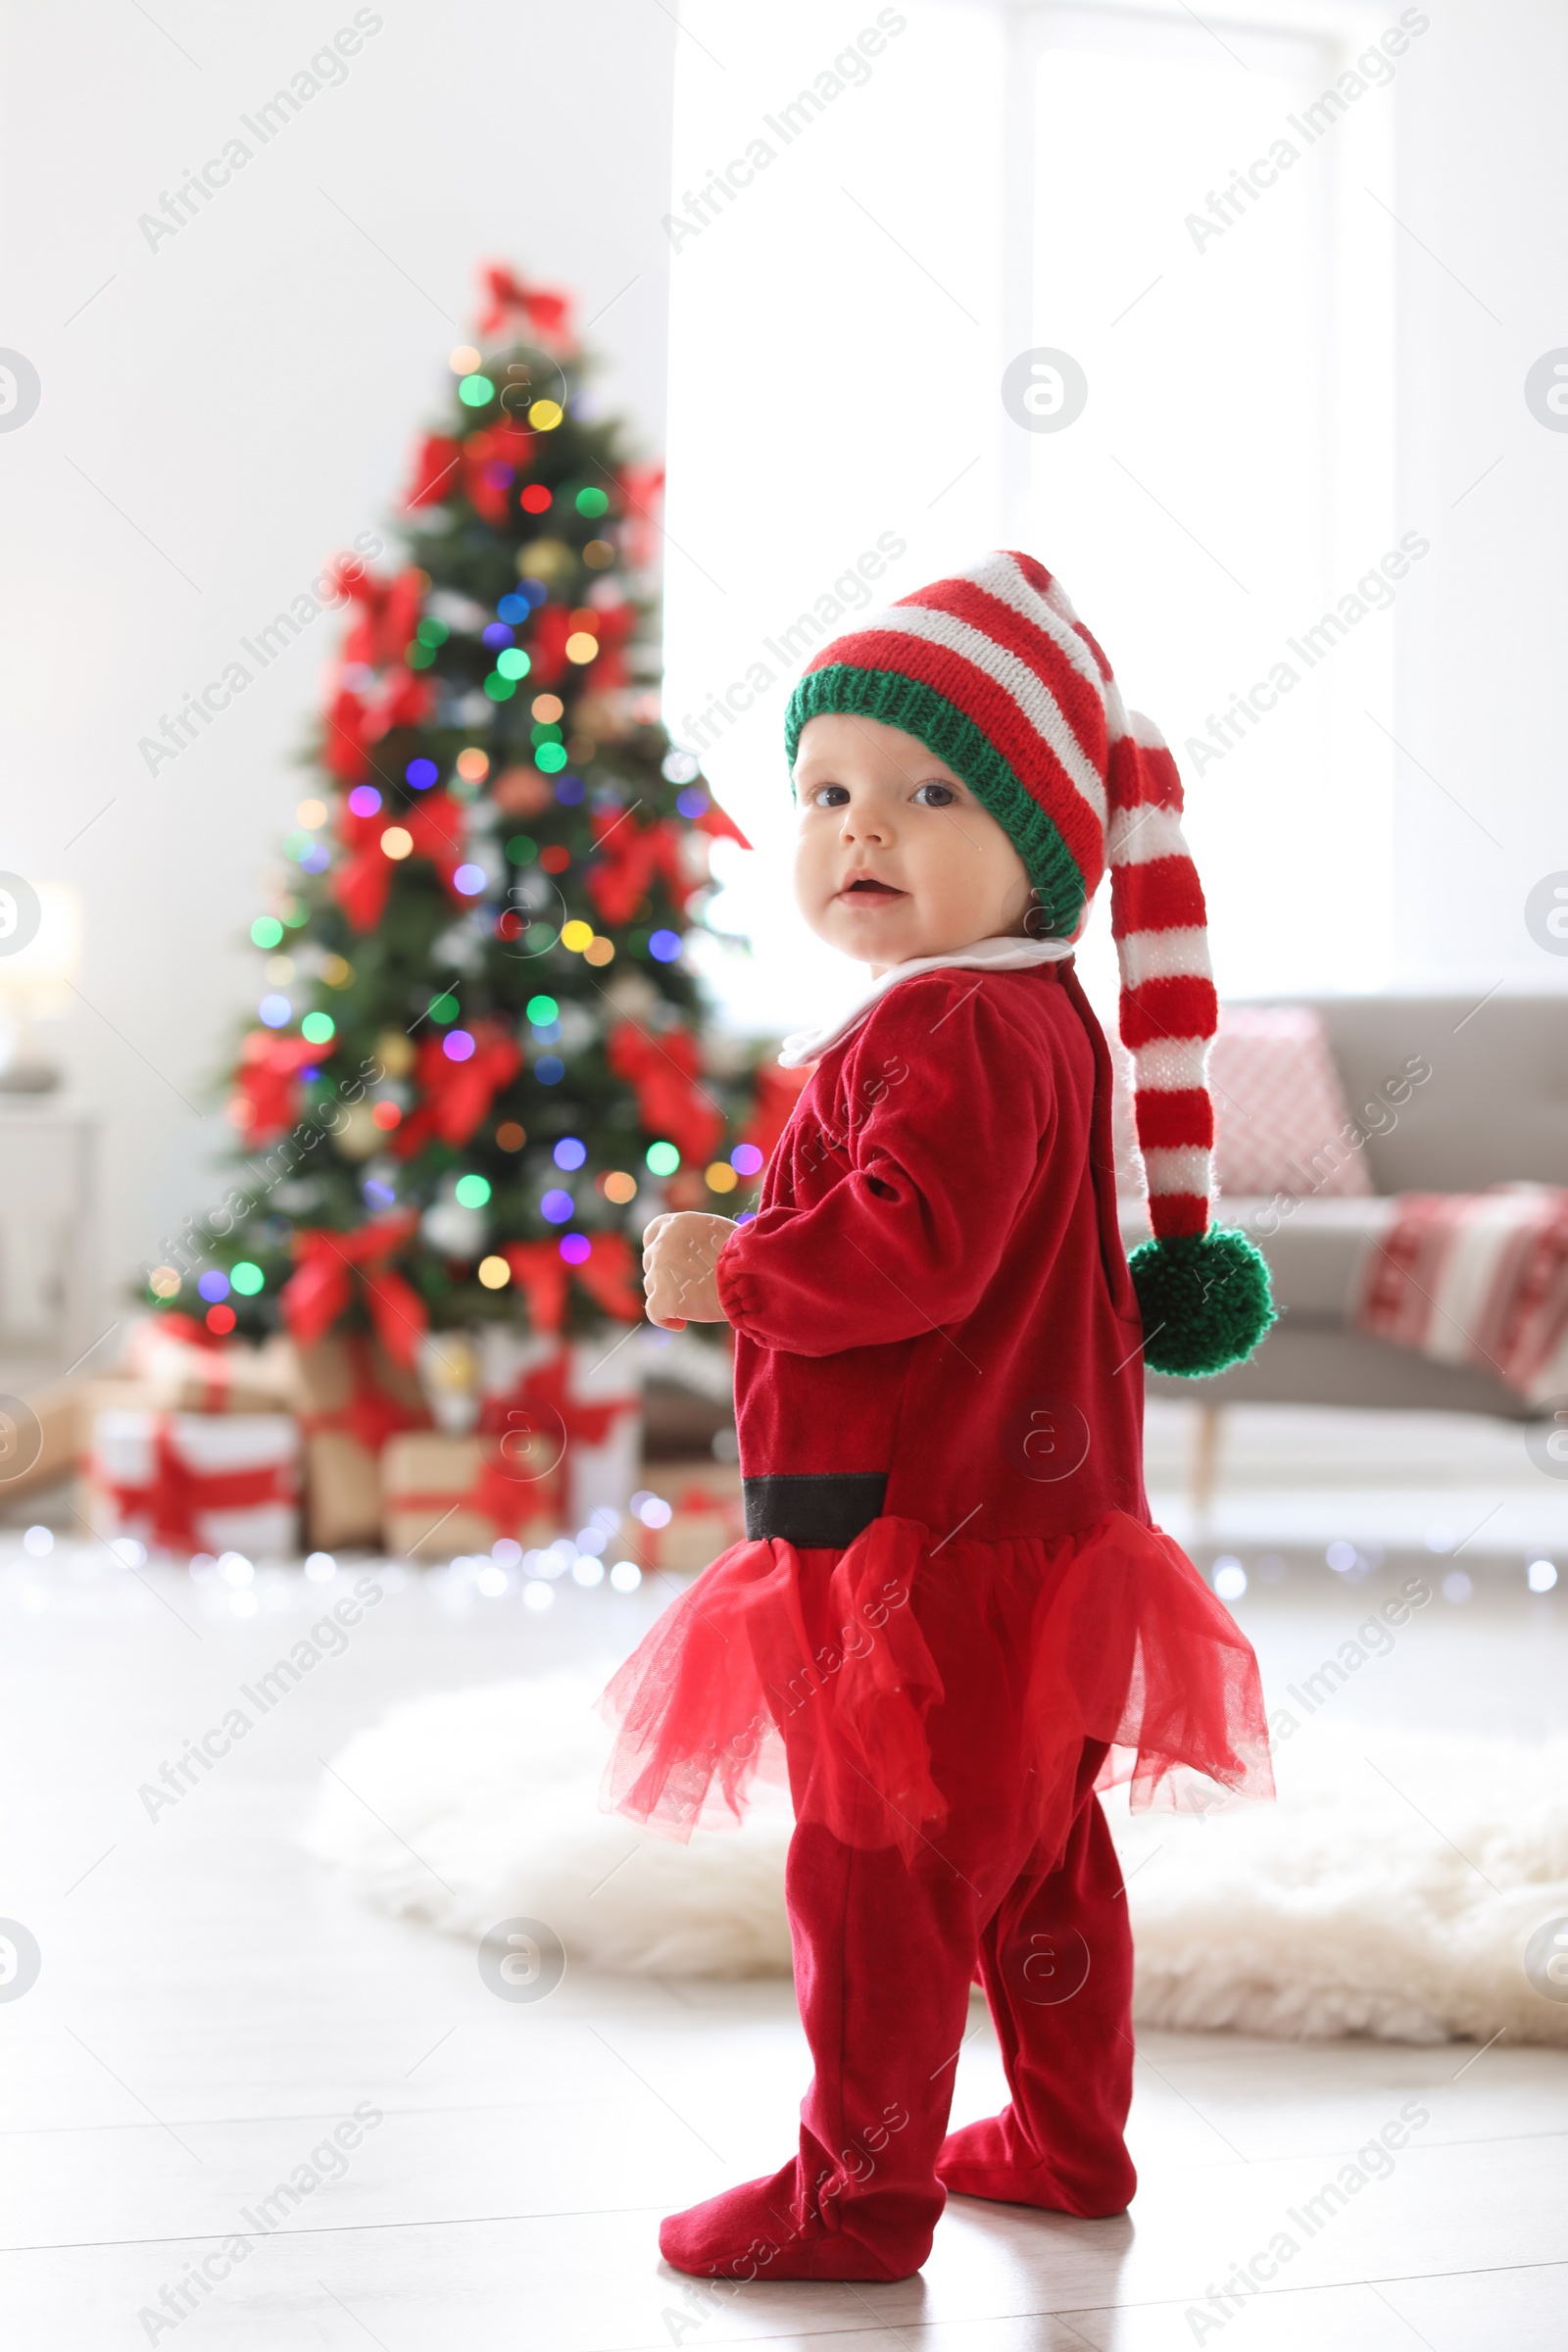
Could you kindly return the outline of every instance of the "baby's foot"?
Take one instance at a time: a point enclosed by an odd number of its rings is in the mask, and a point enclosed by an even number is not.
[[[840,2201],[836,2229],[829,2229],[820,2214],[800,2215],[796,2164],[792,2161],[775,2174],[738,2186],[664,2220],[660,2230],[661,2253],[672,2267],[693,2275],[752,2281],[813,2279],[890,2282],[913,2276],[930,2253],[930,2230],[910,2235],[906,2243],[876,2248],[856,2233],[853,2203]]]
[[[951,2193],[1030,2206],[1085,2218],[1104,2218],[1124,2212],[1136,2188],[1136,2173],[1124,2150],[1097,2165],[1085,2162],[1050,2164],[1042,2162],[1022,2140],[1009,2108],[1001,2116],[965,2126],[946,2136],[937,2162],[937,2175]]]

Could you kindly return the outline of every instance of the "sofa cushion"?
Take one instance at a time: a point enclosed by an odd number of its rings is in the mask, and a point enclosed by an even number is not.
[[[1568,997],[1478,991],[1467,996],[1323,996],[1302,1000],[1320,1013],[1352,1114],[1369,1136],[1364,1152],[1375,1191],[1479,1192],[1494,1184],[1526,1180],[1568,1185]]]
[[[1375,1190],[1318,1011],[1306,1005],[1223,1005],[1208,1061],[1208,1084],[1215,1114],[1214,1175],[1221,1196],[1364,1197]]]

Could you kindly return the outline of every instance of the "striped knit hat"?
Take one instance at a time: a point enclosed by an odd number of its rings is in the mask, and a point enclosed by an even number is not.
[[[1193,1375],[1214,1372],[1250,1353],[1273,1318],[1264,1261],[1239,1231],[1210,1228],[1213,1111],[1203,1073],[1217,1019],[1202,892],[1181,831],[1182,791],[1174,760],[1152,722],[1125,710],[1109,665],[1057,581],[1030,556],[1001,551],[900,601],[821,650],[796,687],[785,719],[790,762],[808,718],[828,711],[865,715],[913,735],[962,778],[1017,847],[1052,933],[1071,938],[1108,864],[1121,985],[1119,1031],[1135,1061],[1137,1125],[1148,1176],[1152,1240],[1131,1259],[1146,1323],[1146,1360],[1152,1369]]]

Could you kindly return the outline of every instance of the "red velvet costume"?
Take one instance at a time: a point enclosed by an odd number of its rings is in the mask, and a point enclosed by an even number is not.
[[[1121,2211],[1135,2184],[1122,2134],[1131,2087],[1131,1947],[1119,1872],[1094,1788],[1130,1777],[1137,1803],[1191,1771],[1257,1794],[1268,1788],[1263,1713],[1250,1647],[1184,1555],[1150,1524],[1141,1472],[1142,1326],[1115,1221],[1106,1046],[1067,960],[1017,972],[949,968],[901,979],[818,1064],[768,1170],[758,1213],[722,1249],[717,1288],[736,1336],[736,1393],[749,1531],[662,1618],[610,1687],[620,1729],[610,1788],[620,1809],[676,1832],[739,1809],[757,1766],[782,1741],[798,1819],[786,1879],[800,2003],[815,2065],[797,2155],[771,2180],[745,2184],[665,2223],[661,2244],[678,2268],[740,2278],[900,2278],[920,2267],[948,2189],[1091,2216]],[[981,1973],[1005,2060],[1012,2101],[1001,2117],[944,2137],[969,1984]]]

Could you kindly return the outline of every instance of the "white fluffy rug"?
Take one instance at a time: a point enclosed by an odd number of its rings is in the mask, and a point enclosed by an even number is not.
[[[1128,1880],[1138,1953],[1137,2016],[1141,2024],[1313,2038],[1354,2034],[1416,2041],[1495,2036],[1568,2045],[1568,2005],[1535,1992],[1524,1971],[1525,1945],[1544,1922],[1568,1916],[1568,1739],[1537,1743],[1320,1722],[1302,1728],[1276,1753],[1281,1802],[1192,1817],[1155,1813],[1131,1818],[1119,1797],[1107,1806]],[[545,1920],[580,1965],[670,1975],[747,1976],[789,1972],[781,1873],[791,1824],[785,1795],[766,1788],[738,1832],[699,1834],[689,1846],[648,1836],[598,1809],[597,1788],[610,1735],[590,1707],[610,1668],[426,1696],[398,1706],[338,1756],[305,1837],[311,1852],[345,1869],[370,1902],[476,1941],[503,1917]]]

